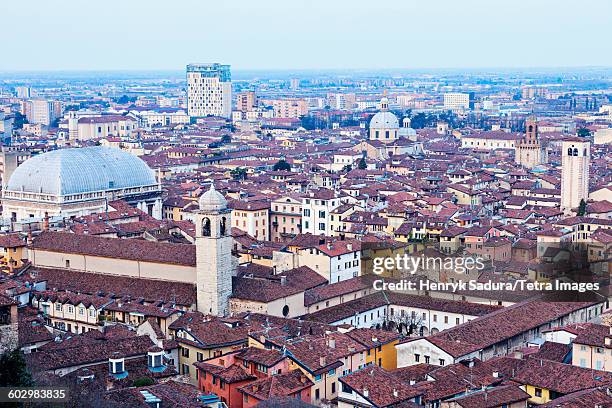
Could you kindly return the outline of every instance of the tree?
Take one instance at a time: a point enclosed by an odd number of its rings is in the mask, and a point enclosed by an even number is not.
[[[580,137],[588,137],[592,134],[591,133],[589,130],[589,129],[582,127],[584,128],[579,128],[577,131],[577,136]]]
[[[247,175],[247,170],[244,168],[236,168],[232,170],[231,171],[230,173],[232,177],[233,178],[237,180],[246,180],[248,173]]]
[[[0,386],[3,387],[11,386],[20,387],[28,387],[34,385],[31,375],[27,368],[25,360],[23,355],[19,349],[8,352],[6,352],[0,356]]]
[[[582,216],[586,215],[587,208],[587,204],[585,200],[583,199],[581,199],[578,210],[577,214],[578,216]]]
[[[358,169],[363,170],[365,170],[367,168],[367,164],[365,158],[363,157],[359,160],[358,165]]]
[[[274,165],[273,170],[276,171],[291,171],[291,166],[286,160],[282,159],[281,159]]]
[[[401,313],[387,314],[383,322],[382,327],[383,329],[391,331],[396,331],[402,334],[409,336],[413,334],[420,335],[424,335],[424,331],[426,328],[424,321],[421,316],[414,313],[405,312],[407,313]]]
[[[135,379],[133,385],[135,387],[142,387],[151,385],[155,384],[155,382],[152,378],[146,377]]]

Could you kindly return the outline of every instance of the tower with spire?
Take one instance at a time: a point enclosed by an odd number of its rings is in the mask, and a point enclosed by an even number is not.
[[[196,214],[195,220],[196,226],[196,275],[197,297],[197,310],[203,313],[222,316],[229,314],[229,301],[232,291],[232,278],[236,266],[231,253],[232,248],[231,225],[231,211],[227,206],[227,202],[223,195],[216,190],[212,183],[210,189],[200,196],[199,203],[199,210]]]

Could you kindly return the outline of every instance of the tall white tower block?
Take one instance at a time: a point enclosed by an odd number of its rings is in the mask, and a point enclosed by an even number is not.
[[[590,142],[580,138],[571,138],[563,141],[562,146],[561,209],[568,214],[573,208],[577,208],[580,204],[581,200],[587,200],[589,193],[589,177],[590,155]]]

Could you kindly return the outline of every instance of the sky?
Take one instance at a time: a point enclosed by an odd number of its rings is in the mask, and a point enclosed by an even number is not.
[[[186,64],[194,62],[218,62],[231,64],[232,70],[345,69],[508,68],[612,66],[612,0],[258,0],[0,0],[0,28],[3,33],[0,50],[0,71],[95,70],[183,70]]]

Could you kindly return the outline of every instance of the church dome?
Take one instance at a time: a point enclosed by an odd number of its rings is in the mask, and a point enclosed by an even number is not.
[[[33,157],[27,160],[15,169],[6,186],[6,191],[12,191],[61,196],[156,185],[157,183],[154,173],[144,161],[134,155],[116,148],[95,146],[97,147],[70,148],[51,151]]]
[[[373,116],[370,122],[370,129],[399,129],[399,121],[395,114],[391,112],[387,111],[381,111]]]
[[[227,202],[223,195],[217,191],[212,183],[211,184],[210,189],[201,195],[199,199],[199,207],[201,211],[207,211],[207,212],[223,210],[227,208]]]

